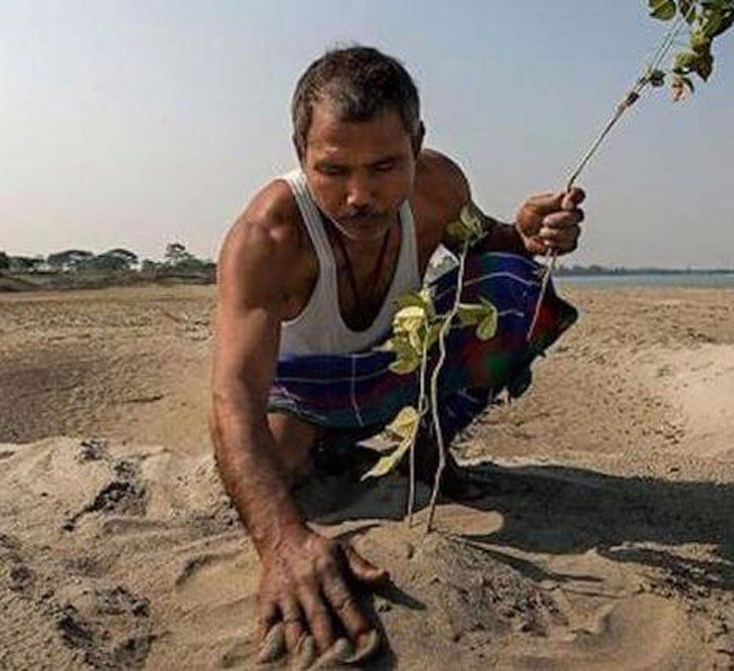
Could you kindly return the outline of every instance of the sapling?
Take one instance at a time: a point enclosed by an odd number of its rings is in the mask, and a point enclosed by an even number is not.
[[[430,413],[439,459],[432,492],[427,526],[430,531],[442,476],[446,465],[446,449],[439,419],[438,384],[446,353],[445,341],[452,327],[476,326],[476,337],[486,341],[495,335],[497,323],[497,311],[492,303],[482,298],[479,303],[465,303],[461,301],[466,257],[471,246],[483,238],[485,233],[481,217],[470,204],[462,208],[458,219],[449,225],[448,232],[458,247],[457,289],[452,303],[446,313],[437,313],[430,288],[404,294],[398,300],[398,309],[393,320],[393,336],[380,349],[395,352],[395,359],[389,368],[397,374],[409,374],[418,370],[419,387],[417,406],[405,406],[386,430],[398,438],[399,444],[392,452],[382,457],[362,478],[386,475],[410,452],[409,491],[407,511],[408,523],[411,526],[415,499],[415,452],[419,430],[424,417]],[[428,377],[429,351],[438,344],[438,357]]]
[[[449,224],[448,231],[459,247],[458,258],[457,287],[453,303],[445,313],[438,314],[429,288],[402,295],[393,323],[393,337],[381,348],[395,353],[395,359],[389,368],[398,375],[418,372],[419,388],[416,406],[405,406],[386,430],[400,441],[394,450],[380,459],[364,478],[385,475],[396,467],[406,454],[410,454],[409,488],[407,518],[411,526],[415,500],[415,449],[421,423],[429,414],[436,440],[439,458],[430,500],[426,530],[431,531],[441,480],[446,464],[447,449],[439,421],[438,384],[446,353],[445,342],[451,328],[476,326],[476,337],[485,340],[494,337],[497,324],[497,310],[486,298],[475,304],[462,303],[465,262],[469,249],[486,235],[481,217],[470,203],[462,209],[458,220]],[[734,0],[648,0],[650,14],[653,18],[670,23],[668,30],[639,78],[617,106],[612,117],[573,171],[566,184],[568,192],[612,128],[647,88],[662,88],[669,79],[673,100],[677,102],[695,90],[693,74],[705,82],[713,73],[712,42],[734,24]],[[556,258],[556,253],[548,253],[549,260],[544,271],[538,299],[527,337],[531,339]],[[688,45],[674,55],[666,70],[663,65],[683,32],[688,33]],[[435,344],[439,351],[434,363],[430,357]]]
[[[734,22],[734,0],[652,0],[648,0],[650,15],[654,18],[670,24],[659,45],[635,83],[617,106],[611,118],[572,172],[566,183],[566,192],[570,190],[605,138],[621,118],[640,98],[642,93],[649,88],[662,88],[669,78],[673,101],[678,102],[695,91],[692,74],[707,82],[713,72],[714,58],[712,51],[713,41],[730,28]],[[557,253],[549,251],[545,254],[549,260],[543,275],[541,289],[527,336],[528,342],[532,337],[551,275],[555,267]],[[683,32],[688,34],[688,44],[675,53],[665,69],[665,63]]]

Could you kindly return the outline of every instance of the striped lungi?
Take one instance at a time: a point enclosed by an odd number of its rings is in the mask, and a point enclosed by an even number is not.
[[[446,339],[446,360],[439,378],[440,417],[444,436],[449,439],[462,429],[504,390],[514,397],[520,395],[530,383],[530,363],[552,344],[577,318],[577,311],[556,295],[550,283],[531,340],[526,341],[539,293],[543,266],[528,258],[512,253],[478,252],[467,257],[461,300],[464,304],[478,302],[480,296],[490,301],[499,312],[495,337],[485,341],[476,338],[474,326],[453,328]],[[269,411],[288,412],[318,426],[364,438],[383,429],[405,405],[416,405],[419,388],[419,371],[403,376],[388,369],[395,356],[392,352],[370,350],[351,354],[295,356],[279,360],[269,398]],[[433,282],[434,302],[439,313],[447,311],[453,303],[457,285],[458,268],[454,268]],[[435,361],[437,346],[431,356]]]

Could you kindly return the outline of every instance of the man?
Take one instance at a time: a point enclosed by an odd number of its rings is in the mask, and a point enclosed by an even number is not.
[[[212,435],[222,480],[258,550],[262,564],[258,606],[261,638],[275,628],[283,634],[288,652],[294,656],[308,640],[321,654],[329,650],[338,637],[348,636],[358,652],[372,640],[371,627],[353,596],[350,581],[374,584],[386,579],[386,572],[369,563],[349,547],[343,548],[311,531],[289,493],[319,440],[328,439],[328,430],[293,413],[269,412],[269,398],[280,359],[290,356],[341,355],[369,348],[384,336],[395,310],[394,299],[401,291],[418,289],[430,258],[441,242],[448,242],[447,227],[471,200],[468,182],[457,164],[438,152],[422,148],[424,128],[419,115],[418,93],[409,75],[397,61],[368,47],[333,50],[312,64],[298,82],[292,105],[294,140],[301,171],[273,181],[255,195],[226,238],[218,267],[218,304],[213,381]],[[502,224],[478,211],[487,230],[484,246],[530,256],[552,250],[562,254],[575,248],[583,215],[578,206],[584,194],[576,188],[573,192],[533,196],[519,208],[515,224]]]

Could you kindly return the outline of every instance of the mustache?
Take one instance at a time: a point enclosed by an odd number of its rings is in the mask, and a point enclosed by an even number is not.
[[[369,219],[379,218],[385,216],[382,212],[369,206],[362,207],[349,209],[345,214],[343,220],[349,222],[356,222]]]

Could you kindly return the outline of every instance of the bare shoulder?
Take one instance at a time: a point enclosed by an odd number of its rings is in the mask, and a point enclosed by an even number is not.
[[[235,222],[226,236],[222,250],[222,254],[243,253],[281,253],[296,252],[302,237],[299,210],[291,191],[287,184],[281,180],[273,180],[256,194]]]
[[[218,280],[220,284],[238,284],[256,282],[260,284],[267,282],[281,285],[288,280],[289,270],[295,267],[304,253],[305,238],[297,204],[288,185],[283,180],[273,180],[256,194],[232,226],[225,238],[219,257]]]
[[[452,159],[445,154],[431,149],[424,149],[419,156],[416,174],[416,195],[429,206],[430,210],[434,212],[441,218],[453,219],[470,198],[470,189],[468,181],[460,166]]]

